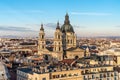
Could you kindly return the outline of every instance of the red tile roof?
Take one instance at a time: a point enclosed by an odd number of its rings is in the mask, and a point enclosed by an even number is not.
[[[74,60],[75,59],[65,59],[60,62],[66,63],[70,65]]]

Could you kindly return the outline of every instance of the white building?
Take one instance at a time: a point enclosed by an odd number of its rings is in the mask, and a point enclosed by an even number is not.
[[[0,63],[0,80],[10,80],[10,75],[6,66],[1,62]]]

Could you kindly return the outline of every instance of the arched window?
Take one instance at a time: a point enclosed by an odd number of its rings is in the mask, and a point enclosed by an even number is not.
[[[55,50],[56,52],[56,48],[55,46]]]
[[[48,55],[46,55],[44,56],[45,60],[48,60]]]
[[[44,49],[44,45],[42,45],[43,50]]]
[[[59,44],[60,46],[60,41]]]
[[[44,39],[44,35],[40,36],[43,38],[41,39]]]
[[[69,39],[68,42],[69,44]]]
[[[71,39],[71,43],[72,45],[72,41]]]
[[[61,51],[61,48],[59,46],[59,51]]]
[[[60,35],[58,35],[58,39],[60,39]]]

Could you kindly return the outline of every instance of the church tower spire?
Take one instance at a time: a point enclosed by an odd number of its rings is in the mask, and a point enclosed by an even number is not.
[[[41,24],[41,26],[39,34],[38,47],[38,54],[41,54],[41,50],[42,52],[45,48],[46,43],[45,40],[45,34],[43,26],[43,24]]]
[[[64,24],[70,24],[68,12],[67,14],[66,12]]]
[[[56,29],[60,29],[59,22],[58,20]]]
[[[57,22],[57,25],[56,30],[54,36],[55,34],[54,39],[54,51],[61,52],[63,50],[62,47],[62,33],[59,26],[59,22]]]
[[[44,31],[43,24],[41,24],[41,26],[40,30],[43,31]]]
[[[63,50],[62,43],[62,33],[60,29],[59,22],[57,22],[57,26],[54,34],[54,46],[53,51],[57,53],[57,55],[59,58],[59,60],[62,60],[63,56],[63,52],[62,54]]]

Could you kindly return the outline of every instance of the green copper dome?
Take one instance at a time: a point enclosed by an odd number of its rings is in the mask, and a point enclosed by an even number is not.
[[[74,32],[74,30],[71,24],[70,23],[68,14],[66,14],[64,23],[61,27],[61,31],[64,32]]]
[[[64,32],[74,32],[73,28],[71,24],[63,24],[61,28],[61,31]]]

